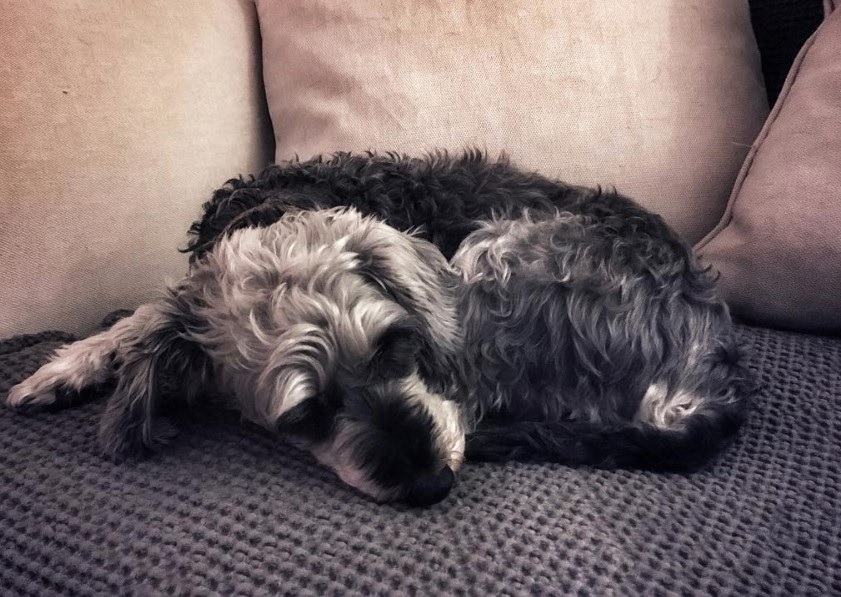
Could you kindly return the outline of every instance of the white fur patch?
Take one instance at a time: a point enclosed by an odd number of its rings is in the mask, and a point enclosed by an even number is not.
[[[422,403],[433,419],[438,433],[439,448],[446,463],[455,472],[459,471],[464,461],[465,443],[465,427],[462,414],[457,403],[451,400],[447,400],[440,396],[429,392],[418,376],[414,374],[405,381],[406,389]]]
[[[103,382],[111,373],[113,355],[125,344],[135,339],[145,329],[154,329],[160,326],[163,316],[154,305],[141,305],[134,314],[115,323],[110,329],[82,340],[66,345],[59,349],[51,359],[28,378],[11,389],[6,400],[9,407],[44,406],[54,404],[57,398],[56,389],[63,388],[78,391],[95,384]]]
[[[697,411],[704,402],[704,397],[691,392],[680,390],[669,396],[668,388],[664,382],[657,382],[649,386],[640,404],[636,418],[639,421],[650,424],[662,429],[679,430],[683,428],[685,419]]]

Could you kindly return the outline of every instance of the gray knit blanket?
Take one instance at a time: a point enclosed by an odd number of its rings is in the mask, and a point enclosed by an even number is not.
[[[841,340],[741,327],[740,332],[761,388],[741,439],[711,468],[691,476],[624,471],[610,472],[553,465],[468,465],[451,496],[427,511],[375,504],[347,489],[305,455],[219,412],[186,415],[171,447],[137,464],[111,464],[97,454],[96,430],[101,401],[58,412],[24,416],[0,406],[0,593],[17,595],[86,594],[132,594],[251,595],[412,594],[757,595],[780,594],[841,595]],[[69,335],[53,332],[0,341],[0,395],[39,366]]]

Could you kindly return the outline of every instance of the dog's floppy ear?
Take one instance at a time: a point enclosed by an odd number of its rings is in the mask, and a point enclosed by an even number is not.
[[[414,318],[422,334],[441,350],[449,352],[455,349],[458,342],[458,330],[456,308],[457,277],[439,250],[431,243],[398,231],[384,224],[366,230],[365,234],[353,239],[347,248],[357,253],[359,260],[358,273],[362,275],[371,283],[379,287]]]
[[[393,370],[408,370],[407,356],[414,356],[412,364],[428,384],[434,382],[440,392],[449,382],[450,377],[457,373],[450,362],[462,350],[462,340],[457,311],[457,296],[459,279],[439,250],[430,243],[384,225],[367,230],[366,234],[356,238],[347,247],[358,255],[358,272],[407,311],[413,331],[398,326],[383,336],[383,342],[388,348],[379,352],[386,361],[380,365]]]

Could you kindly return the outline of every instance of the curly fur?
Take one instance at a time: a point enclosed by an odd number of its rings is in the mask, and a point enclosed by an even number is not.
[[[514,168],[504,159],[490,162],[482,152],[468,151],[454,158],[442,151],[417,158],[396,154],[362,154],[338,153],[330,157],[317,157],[308,161],[290,161],[270,166],[254,177],[231,179],[204,204],[204,216],[191,227],[192,238],[186,250],[194,260],[211,248],[220,235],[245,227],[272,224],[290,209],[319,209],[335,207],[353,207],[366,215],[376,216],[400,231],[415,230],[421,238],[431,241],[449,260],[466,236],[477,228],[477,224],[494,216],[504,219],[518,218],[525,208],[540,211],[561,209],[584,213],[592,210],[607,209],[619,216],[625,211],[630,216],[641,214],[640,209],[628,200],[602,190],[571,186]],[[655,230],[666,232],[665,225]]]

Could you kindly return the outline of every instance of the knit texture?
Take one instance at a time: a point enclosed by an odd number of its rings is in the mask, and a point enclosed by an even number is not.
[[[194,414],[179,422],[181,431],[171,446],[143,463],[114,465],[97,454],[96,429],[101,402],[53,413],[24,416],[0,407],[0,586],[5,594],[304,594],[590,594],[607,595],[738,594],[841,594],[841,340],[741,327],[750,365],[762,384],[748,424],[738,442],[711,468],[691,476],[622,471],[610,472],[550,465],[467,465],[452,495],[427,511],[373,503],[347,489],[306,456],[220,413]],[[0,342],[0,396],[39,365],[68,336],[51,333]]]

